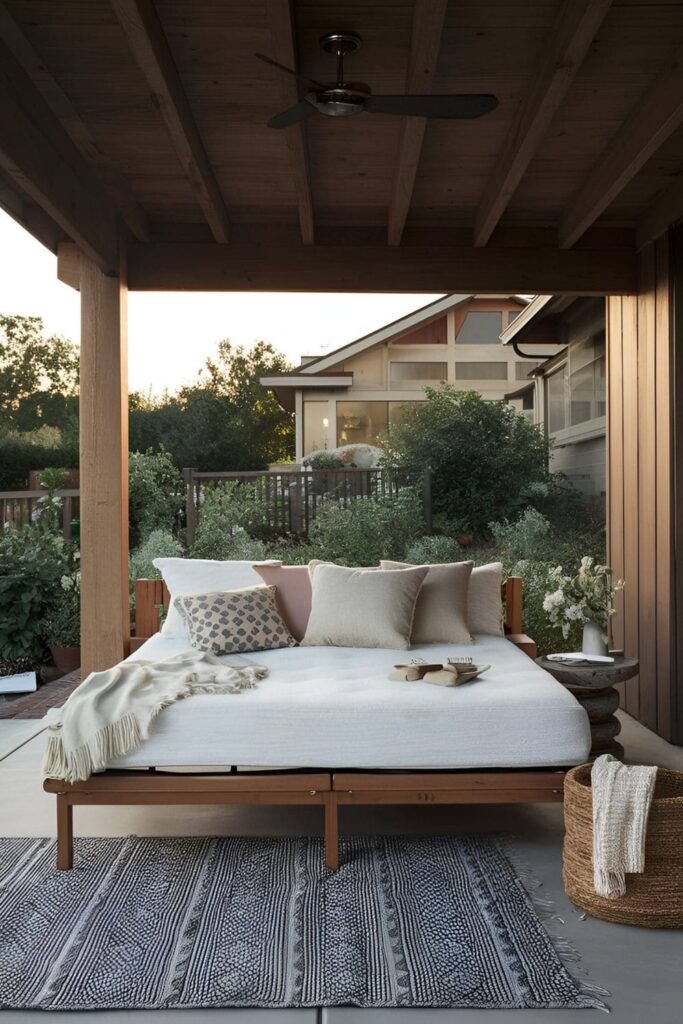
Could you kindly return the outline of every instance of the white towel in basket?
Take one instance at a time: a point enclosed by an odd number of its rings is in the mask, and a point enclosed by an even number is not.
[[[655,787],[657,768],[648,766],[626,766],[612,756],[608,754],[597,757],[592,769],[593,847],[594,888],[597,895],[614,900],[626,893],[626,874],[643,872],[645,868],[645,845],[648,817]]]

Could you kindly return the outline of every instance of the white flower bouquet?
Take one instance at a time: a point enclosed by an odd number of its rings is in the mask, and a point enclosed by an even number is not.
[[[615,613],[614,602],[616,593],[624,587],[624,580],[613,580],[613,571],[609,566],[597,564],[591,556],[585,556],[581,561],[578,573],[574,576],[565,575],[561,566],[552,569],[548,577],[555,589],[545,594],[543,607],[551,624],[560,627],[565,640],[574,621],[583,624],[595,622],[606,636],[609,618]]]

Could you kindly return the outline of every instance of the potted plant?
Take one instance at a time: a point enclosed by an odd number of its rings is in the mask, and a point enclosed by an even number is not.
[[[551,623],[560,627],[566,640],[573,622],[583,623],[582,654],[603,655],[607,653],[608,623],[615,610],[614,603],[616,593],[624,587],[624,580],[613,580],[613,571],[609,566],[597,564],[591,556],[584,556],[581,561],[578,573],[574,577],[564,574],[561,565],[551,570],[550,577],[556,589],[545,594],[543,606]]]
[[[55,665],[65,673],[77,669],[80,665],[80,572],[75,561],[73,568],[61,578],[61,588],[55,606],[46,621],[46,632],[47,640]]]

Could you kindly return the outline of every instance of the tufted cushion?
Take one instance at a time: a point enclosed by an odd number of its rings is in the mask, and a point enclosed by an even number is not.
[[[175,604],[187,623],[193,647],[219,655],[249,652],[296,646],[296,641],[288,631],[276,604],[276,588],[272,586],[256,586],[238,590],[180,596],[175,599]]]

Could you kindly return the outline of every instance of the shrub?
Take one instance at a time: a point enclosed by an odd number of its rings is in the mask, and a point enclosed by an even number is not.
[[[162,557],[183,557],[184,550],[181,544],[169,530],[158,529],[151,532],[144,542],[131,552],[129,558],[129,578],[132,590],[135,579],[157,579],[162,576],[153,564],[154,559]]]
[[[468,550],[464,548],[452,537],[434,535],[422,537],[410,546],[406,553],[406,561],[416,564],[435,564],[464,561],[470,558]]]
[[[130,455],[129,468],[129,518],[131,547],[137,547],[154,531],[159,529],[169,531],[177,528],[184,505],[184,485],[181,474],[175,467],[168,452],[162,449],[158,452],[148,451],[143,453],[135,452]]]
[[[0,533],[0,648],[3,660],[14,662],[23,659],[33,664],[40,662],[47,654],[46,624],[51,614],[60,601],[61,578],[69,569],[69,554],[59,533],[36,526],[16,526],[10,523]]]
[[[46,639],[49,647],[79,647],[81,638],[81,577],[77,561],[73,561],[69,571],[60,579],[61,589],[57,591],[55,605],[46,620]]]
[[[550,532],[551,525],[547,517],[534,508],[526,508],[518,519],[511,523],[506,519],[502,522],[490,523],[489,527],[495,543],[507,556],[515,560],[526,559],[543,558],[548,549],[548,536]]]
[[[376,565],[380,559],[403,559],[408,548],[422,533],[424,528],[421,498],[413,488],[403,488],[397,496],[374,499],[359,497],[353,499],[345,506],[334,502],[321,506],[309,530],[310,546],[317,551],[315,556],[348,565]]]
[[[195,538],[190,551],[190,557],[203,558],[263,558],[264,544],[265,539],[276,536],[276,531],[271,522],[272,509],[270,504],[262,498],[255,485],[243,484],[233,481],[208,488],[203,491]],[[245,554],[232,554],[239,549]]]
[[[509,517],[529,503],[530,497],[539,495],[539,487],[548,481],[549,443],[540,429],[511,407],[499,401],[487,401],[475,391],[459,391],[450,385],[436,389],[426,388],[426,401],[414,404],[383,440],[383,463],[412,472],[421,472],[426,467],[432,468],[432,499],[434,512],[457,522],[459,532],[469,532],[480,538],[487,536],[490,521]]]
[[[0,488],[7,489],[15,488],[19,489],[28,487],[28,475],[31,470],[67,466],[74,467],[78,465],[79,456],[77,436],[66,438],[58,428],[45,426],[30,432],[11,431],[0,437]]]

